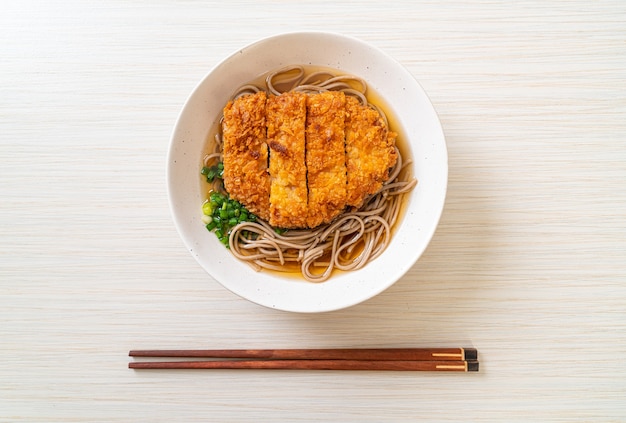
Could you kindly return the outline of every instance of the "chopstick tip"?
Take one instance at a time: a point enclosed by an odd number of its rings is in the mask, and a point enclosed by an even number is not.
[[[476,348],[465,348],[463,349],[464,355],[464,359],[467,360],[477,360],[478,358],[478,352]]]
[[[478,372],[479,370],[479,362],[477,361],[468,361],[467,364],[467,371],[470,372]]]

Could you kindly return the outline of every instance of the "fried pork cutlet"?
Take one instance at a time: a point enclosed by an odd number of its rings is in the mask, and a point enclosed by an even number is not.
[[[316,94],[312,94],[307,97],[306,146],[306,163],[308,175],[308,214],[307,225],[312,228],[324,223],[331,221],[345,209],[346,203],[346,176],[344,134],[345,106],[346,98],[344,92],[332,91]]]
[[[231,197],[239,201],[254,213],[274,227],[287,228],[311,228],[331,221],[347,207],[360,208],[368,197],[381,189],[397,159],[395,144],[396,133],[390,132],[378,112],[362,104],[355,98],[340,92],[330,92],[307,94],[300,92],[289,92],[276,96],[260,93],[243,96],[229,103],[224,110],[223,132],[224,184]]]
[[[269,220],[270,177],[268,171],[268,149],[266,141],[266,116],[265,111],[266,95],[265,91],[254,94],[243,96],[229,102],[224,109],[223,130],[223,139],[224,185],[230,196],[243,204],[251,212],[265,220]]]
[[[396,134],[388,130],[379,113],[368,107],[361,105],[355,97],[346,97],[346,115],[345,138],[347,178],[347,205],[359,208],[367,197],[379,191],[384,183],[389,177],[389,170],[397,162],[397,154],[394,147]]]
[[[270,225],[282,228],[302,228],[307,227],[307,170],[305,160],[305,137],[306,105],[307,95],[300,92],[288,92],[277,96],[270,96],[267,101],[266,108],[267,140],[270,150],[269,170],[271,177],[269,216]]]

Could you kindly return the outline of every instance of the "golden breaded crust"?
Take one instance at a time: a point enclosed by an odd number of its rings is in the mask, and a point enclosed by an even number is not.
[[[251,212],[265,220],[269,220],[270,178],[268,171],[268,149],[266,141],[266,116],[265,112],[266,92],[260,92],[252,95],[246,95],[229,102],[224,109],[224,117],[222,126],[223,134],[224,185],[230,196],[240,202]]]
[[[345,107],[346,98],[343,92],[330,91],[317,94],[310,94],[307,98],[306,147],[306,163],[308,175],[308,216],[307,223],[310,228],[315,227],[323,223],[329,223],[345,209],[346,203],[346,183],[345,146],[344,141]]]
[[[228,103],[224,110],[223,130],[224,184],[231,197],[241,202],[252,212],[275,227],[288,228],[311,228],[331,221],[347,207],[360,208],[367,198],[381,189],[397,159],[395,144],[396,134],[388,130],[379,112],[361,104],[357,99],[340,92],[327,92],[316,94],[293,92],[272,96],[260,92],[253,95],[246,95]]]
[[[270,150],[269,170],[271,176],[269,218],[270,225],[282,228],[302,228],[307,226],[307,172],[305,160],[305,144],[306,94],[299,92],[289,92],[276,96],[270,96],[267,101],[266,108],[267,140]]]
[[[389,177],[389,170],[397,162],[397,156],[394,146],[396,134],[389,131],[378,112],[368,107],[361,105],[355,97],[346,97],[346,124],[345,128],[346,146],[347,190],[347,204],[354,207],[360,207],[367,197],[379,191],[384,183]]]

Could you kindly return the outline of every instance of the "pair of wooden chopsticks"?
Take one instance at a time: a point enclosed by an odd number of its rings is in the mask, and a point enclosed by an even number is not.
[[[129,368],[136,369],[288,369],[311,370],[378,370],[401,371],[450,371],[477,372],[479,368],[478,353],[475,348],[442,348],[438,349],[418,348],[390,348],[386,349],[282,349],[260,350],[130,350],[129,357],[160,358],[211,359],[209,360],[179,361],[135,361],[129,363]]]

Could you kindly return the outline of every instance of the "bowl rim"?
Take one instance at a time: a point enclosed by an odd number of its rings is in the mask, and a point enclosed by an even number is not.
[[[298,31],[280,33],[256,40],[230,54],[213,66],[195,86],[185,101],[179,113],[171,133],[167,156],[166,174],[169,207],[176,229],[187,248],[205,271],[225,288],[242,298],[268,308],[301,313],[313,313],[333,311],[357,305],[379,294],[397,282],[419,259],[434,235],[443,211],[447,192],[448,172],[448,158],[445,137],[440,121],[432,103],[415,77],[401,64],[382,50],[358,38],[337,32],[321,31]],[[400,75],[405,83],[411,85],[408,91],[419,94],[422,108],[428,109],[430,130],[437,134],[437,157],[440,167],[438,172],[440,178],[434,208],[430,212],[429,223],[420,233],[420,246],[400,265],[394,266],[387,272],[381,273],[386,276],[385,282],[376,284],[363,291],[349,291],[350,298],[342,301],[320,301],[306,305],[281,302],[262,296],[255,296],[253,292],[243,292],[225,276],[225,272],[218,272],[201,257],[199,249],[200,243],[189,236],[189,224],[177,206],[177,190],[179,186],[175,176],[179,170],[175,159],[181,155],[176,151],[177,137],[184,130],[185,120],[191,106],[214,75],[236,62],[243,56],[253,54],[256,49],[289,39],[304,39],[328,42],[339,42],[348,43],[352,49],[370,53],[393,67],[394,74]],[[319,284],[303,281],[295,281],[289,276],[284,277],[275,275],[277,279],[288,280],[290,284],[308,285],[313,289],[321,289],[322,293],[321,297],[332,294],[323,286],[330,286],[333,279],[343,279],[344,275],[359,272],[364,276],[371,264],[356,272],[346,272],[338,277],[333,275],[330,280]],[[404,213],[397,225],[401,228],[406,220],[409,209],[414,200],[415,194],[411,192],[406,202]],[[413,140],[407,137],[407,149],[413,150]],[[277,292],[285,296],[285,286],[279,286]],[[272,274],[272,272],[263,272],[257,273],[253,271],[255,276]],[[395,234],[384,255],[394,243]],[[197,209],[197,221],[201,219]],[[376,94],[381,94],[379,86]],[[202,227],[198,226],[197,230],[202,231]],[[257,74],[265,72],[261,69]],[[381,260],[381,256],[374,261]]]

